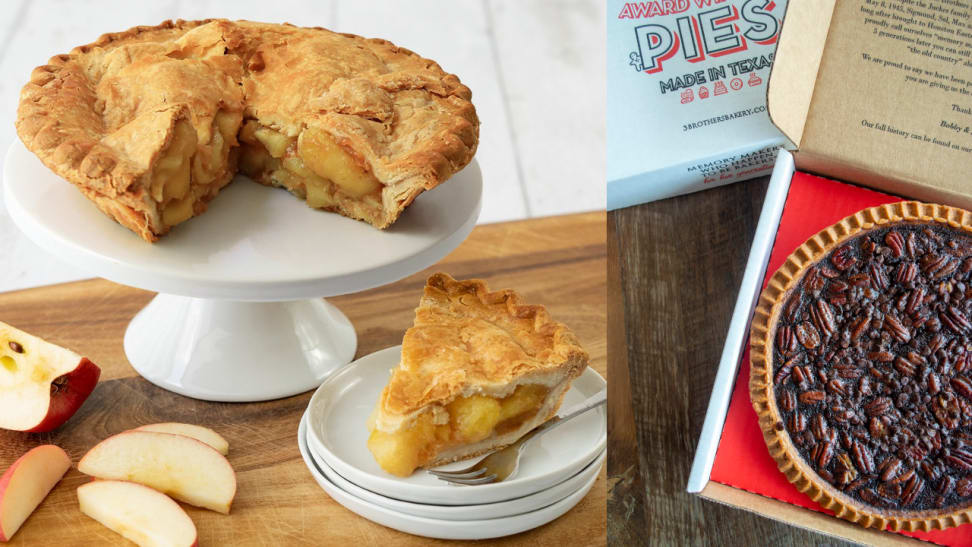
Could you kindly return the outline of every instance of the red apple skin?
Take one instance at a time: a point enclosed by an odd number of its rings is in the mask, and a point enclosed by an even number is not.
[[[56,378],[52,383],[52,391],[47,414],[37,425],[24,431],[31,432],[48,432],[58,427],[68,420],[81,406],[93,390],[100,376],[100,368],[87,358],[82,358],[79,364],[75,369]]]
[[[64,462],[61,477],[70,469],[72,463],[70,457],[61,449],[55,445],[41,445],[30,450],[17,459],[4,473],[0,478],[0,514],[2,514],[3,506],[3,502],[7,497],[5,495],[11,481],[20,465],[33,453],[39,450],[50,450],[54,449],[63,454]],[[4,530],[0,526],[0,542],[6,542],[10,540],[5,534]]]

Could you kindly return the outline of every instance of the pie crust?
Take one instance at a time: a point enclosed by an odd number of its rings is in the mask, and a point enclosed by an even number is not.
[[[757,414],[765,442],[780,470],[797,489],[839,517],[866,527],[906,531],[942,529],[972,522],[972,505],[915,511],[876,507],[848,495],[820,476],[799,452],[784,421],[774,386],[774,351],[784,306],[793,290],[801,288],[806,273],[850,239],[901,222],[919,223],[949,227],[972,234],[972,213],[953,207],[915,202],[899,202],[862,210],[819,232],[794,251],[772,277],[759,297],[752,322],[750,337],[751,372],[749,385],[752,404]],[[934,485],[924,485],[926,491]]]
[[[320,28],[226,20],[178,21],[106,35],[36,68],[21,94],[16,127],[21,140],[51,170],[76,185],[101,210],[148,241],[155,241],[177,223],[199,214],[241,166],[257,182],[286,188],[315,208],[333,211],[386,229],[419,194],[445,181],[471,161],[478,143],[478,121],[468,88],[433,62],[383,40],[336,33]]]
[[[369,430],[394,434],[408,429],[427,415],[435,425],[450,424],[449,405],[460,399],[480,396],[496,400],[508,399],[523,385],[544,394],[529,415],[522,415],[511,428],[500,432],[502,422],[495,424],[496,429],[488,437],[472,442],[446,442],[421,458],[416,467],[431,467],[475,456],[512,443],[529,431],[555,415],[572,380],[580,375],[588,364],[588,356],[567,326],[552,319],[542,305],[521,305],[519,296],[512,290],[490,292],[485,282],[477,280],[458,281],[443,272],[429,277],[412,326],[405,333],[402,345],[402,362],[391,373],[389,384],[384,388],[368,424]]]

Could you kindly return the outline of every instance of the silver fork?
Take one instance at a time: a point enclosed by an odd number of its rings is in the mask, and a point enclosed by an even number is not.
[[[528,443],[577,416],[585,413],[606,403],[606,390],[603,390],[585,401],[574,406],[558,416],[533,429],[514,443],[504,448],[491,453],[469,468],[453,472],[430,469],[429,473],[446,482],[459,485],[476,485],[500,482],[514,476],[518,469],[519,459]]]

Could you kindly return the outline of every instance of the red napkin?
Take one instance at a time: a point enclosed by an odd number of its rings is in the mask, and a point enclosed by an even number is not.
[[[814,510],[832,514],[797,490],[778,469],[765,444],[749,397],[748,384],[750,369],[748,348],[742,358],[725,424],[710,479],[724,484]],[[796,171],[793,177],[763,284],[776,271],[791,252],[820,230],[862,209],[903,200],[897,197]],[[927,541],[954,547],[972,547],[972,525],[968,524],[943,531],[899,533]]]

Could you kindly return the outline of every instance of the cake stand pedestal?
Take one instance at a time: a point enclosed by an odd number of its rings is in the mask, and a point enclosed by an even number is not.
[[[35,243],[63,260],[112,281],[160,293],[130,322],[124,338],[125,353],[137,372],[156,385],[187,396],[214,401],[259,401],[289,396],[316,388],[324,378],[353,359],[357,345],[355,330],[343,313],[320,297],[352,293],[391,283],[434,264],[458,246],[474,228],[481,207],[482,175],[475,160],[445,184],[420,196],[391,228],[384,231],[338,215],[312,210],[283,190],[265,187],[240,177],[213,199],[206,213],[179,226],[155,244],[148,244],[107,217],[67,182],[55,175],[18,141],[11,146],[3,168],[4,201],[14,223]]]

